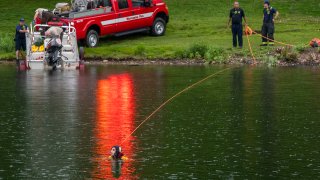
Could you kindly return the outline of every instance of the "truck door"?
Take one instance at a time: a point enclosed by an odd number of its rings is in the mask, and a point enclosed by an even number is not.
[[[132,8],[128,5],[130,5],[128,1],[129,0],[116,0],[117,12],[117,27],[116,25],[117,32],[122,32],[130,30],[135,29],[134,23],[133,19],[136,17],[132,16]]]
[[[135,23],[137,27],[135,28],[140,28],[145,27],[149,25],[150,25],[151,21],[152,21],[153,9],[152,7],[145,7],[144,5],[144,1],[146,0],[132,0],[132,10],[133,14],[138,16],[138,18]]]
[[[105,14],[102,16],[101,17],[101,24],[103,28],[102,29],[101,35],[106,35],[111,34],[116,32],[116,20],[117,16],[115,12],[115,4],[110,0],[104,0],[99,2],[102,4],[99,4],[100,8],[102,8],[105,10]]]

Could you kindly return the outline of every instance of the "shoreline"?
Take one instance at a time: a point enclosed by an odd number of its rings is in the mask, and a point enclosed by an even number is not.
[[[242,56],[232,55],[227,58],[223,61],[210,61],[203,59],[188,59],[166,58],[163,59],[159,58],[154,59],[140,58],[113,58],[95,57],[85,58],[85,64],[95,64],[118,65],[133,65],[131,66],[140,65],[251,65],[283,67],[294,66],[320,66],[320,49],[316,48],[310,48],[298,53],[287,52],[286,48],[279,48],[274,51],[267,54],[264,60],[259,58],[255,64],[252,58],[247,56]],[[0,64],[11,64],[15,63],[15,59],[0,59]]]
[[[313,66],[315,67],[320,66],[320,61],[311,62],[305,61],[307,62],[287,62],[279,61],[275,63],[277,64],[269,64],[264,62],[258,61],[255,65],[252,60],[246,59],[240,59],[239,61],[234,59],[228,61],[222,62],[209,62],[205,60],[180,60],[172,59],[144,60],[140,60],[128,58],[124,58],[126,59],[114,59],[98,60],[94,60],[88,59],[84,60],[85,65],[127,65],[131,66],[152,65],[165,65],[182,66],[186,65],[187,66],[195,66],[208,65],[212,66],[227,65],[235,65],[239,66],[244,65],[261,66],[266,66],[283,67],[306,66]],[[0,60],[0,65],[7,64],[16,64],[15,60]]]

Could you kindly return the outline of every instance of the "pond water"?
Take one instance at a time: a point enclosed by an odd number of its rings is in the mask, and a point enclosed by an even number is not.
[[[235,67],[210,79],[179,96],[162,109],[134,133],[129,135],[143,120],[166,100],[189,85],[226,67],[218,66],[115,66],[97,65],[87,66],[85,71],[58,71],[54,72],[33,70],[26,72],[17,72],[13,65],[0,65],[0,179],[109,179],[113,178],[130,179],[277,179],[320,179],[320,173],[320,68],[269,68]],[[111,147],[120,143],[125,154],[129,159],[122,163],[110,161],[108,157]],[[128,140],[121,143],[126,137]]]

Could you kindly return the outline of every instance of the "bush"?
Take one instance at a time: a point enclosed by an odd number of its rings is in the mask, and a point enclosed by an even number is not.
[[[295,52],[295,49],[291,47],[286,47],[282,49],[281,50],[280,55],[280,59],[284,60],[288,62],[296,62],[298,58],[298,54],[296,50]]]
[[[208,61],[217,61],[221,62],[221,61],[225,60],[225,52],[222,48],[210,47],[206,46],[208,45],[200,44],[192,44],[188,49],[184,50],[178,50],[175,52],[175,56],[176,58],[187,59],[204,59]]]
[[[182,50],[180,49],[174,52],[176,53],[174,54],[175,58],[183,59],[188,58],[188,54],[186,50]]]
[[[141,45],[137,46],[134,52],[135,55],[138,56],[145,56],[146,54],[146,50],[145,46]]]
[[[270,55],[264,55],[262,58],[263,62],[264,62],[269,66],[275,66],[276,65],[278,60],[277,57]]]
[[[305,45],[299,45],[295,47],[295,50],[300,53],[304,52],[309,48]]]
[[[191,45],[188,51],[189,56],[196,57],[194,58],[200,59],[204,59],[205,55],[206,54],[208,50],[208,46],[207,45],[199,44],[195,44]]]
[[[204,59],[206,54],[208,50],[208,46],[207,45],[199,44],[192,44],[188,49],[182,50],[181,49],[176,51],[175,53],[175,57],[177,58],[186,59]]]
[[[208,61],[217,61],[221,62],[221,61],[225,60],[226,56],[225,58],[225,52],[222,48],[218,48],[212,47],[206,52],[205,57],[205,59]]]
[[[1,34],[0,37],[0,52],[6,53],[10,52],[14,52],[15,49],[14,44],[14,39],[12,35],[6,34]]]

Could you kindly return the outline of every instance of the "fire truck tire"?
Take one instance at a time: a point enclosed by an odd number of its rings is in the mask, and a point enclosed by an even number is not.
[[[156,18],[154,21],[154,22],[151,29],[151,34],[154,36],[163,36],[165,34],[166,30],[166,23],[164,19],[160,18]]]
[[[96,47],[97,47],[97,46],[99,42],[99,37],[98,33],[94,30],[89,30],[88,34],[87,32],[86,43],[88,47]]]
[[[84,47],[81,46],[79,49],[79,57],[81,61],[84,60],[84,56],[85,52],[84,51]]]

